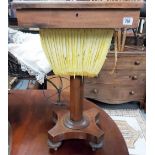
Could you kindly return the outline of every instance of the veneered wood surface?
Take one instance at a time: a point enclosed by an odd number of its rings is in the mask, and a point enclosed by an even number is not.
[[[13,141],[12,146],[12,155],[70,155],[128,155],[128,151],[124,140],[118,128],[111,118],[103,111],[99,107],[100,113],[100,125],[104,132],[104,147],[101,149],[93,152],[87,142],[83,140],[68,140],[63,142],[63,144],[57,152],[48,149],[47,142],[47,135],[48,130],[52,128],[52,111],[54,107],[52,103],[47,102],[47,97],[44,96],[42,90],[14,90],[9,96],[9,120],[12,126],[12,137]],[[97,106],[86,100],[85,99],[84,105],[84,109],[89,109]],[[47,89],[44,93],[46,96],[50,96],[53,93]],[[66,101],[69,99],[63,93],[64,101]],[[51,99],[51,102],[56,99],[54,95]]]
[[[54,10],[50,9],[41,9],[43,10],[35,9],[25,9],[21,10],[17,10],[16,13],[18,21],[19,26],[25,27],[29,27],[50,28],[136,28],[138,25],[139,19],[139,15],[140,13],[138,9],[121,9],[123,10],[118,9],[114,9],[114,10],[110,9],[106,9],[82,10],[76,10],[78,9],[70,10],[66,10],[58,9]],[[125,17],[132,17],[133,21],[132,25],[123,25],[123,18]]]
[[[146,81],[146,75],[145,71],[134,70],[132,71],[121,70],[117,70],[113,73],[111,73],[111,70],[104,70],[102,69],[98,76],[94,78],[85,78],[85,84],[107,84],[120,85],[124,86],[123,85],[129,86],[132,85],[136,86],[137,85],[144,85]]]
[[[125,70],[132,71],[137,70],[141,71],[139,70],[145,71],[146,65],[146,56],[145,52],[134,51],[134,49],[132,52],[128,52],[126,51],[122,52],[118,52],[117,61],[116,70]],[[107,58],[104,64],[103,63],[103,68],[101,69],[106,70],[112,70],[114,66],[115,57],[114,56],[114,52],[109,52],[109,55],[108,53]]]
[[[85,86],[85,92],[84,96],[87,98],[89,98],[97,100],[102,102],[114,104],[118,104],[133,101],[138,101],[144,99],[145,95],[145,86],[143,85],[138,85],[140,86],[134,85],[124,85],[104,84],[88,84],[86,85]]]

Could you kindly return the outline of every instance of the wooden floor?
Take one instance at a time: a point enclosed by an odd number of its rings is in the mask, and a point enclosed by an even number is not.
[[[9,120],[12,126],[12,150],[11,155],[128,155],[128,151],[124,140],[121,134],[116,125],[106,113],[101,110],[100,115],[100,127],[104,130],[105,134],[104,140],[104,144],[103,148],[93,152],[87,141],[82,140],[70,140],[64,141],[62,145],[58,151],[49,150],[47,144],[47,134],[48,130],[52,128],[52,120],[51,113],[53,109],[53,103],[47,102],[47,97],[52,95],[52,91],[46,90],[43,94],[43,91],[35,90],[24,90],[22,91],[16,90],[9,94]],[[88,100],[84,106],[85,109],[89,109],[91,107],[91,103]],[[69,99],[64,97],[67,95],[63,94],[65,103]],[[50,101],[56,100],[54,96]],[[96,107],[95,105],[92,106]]]

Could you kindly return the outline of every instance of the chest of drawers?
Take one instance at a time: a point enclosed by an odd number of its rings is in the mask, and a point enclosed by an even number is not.
[[[119,104],[132,101],[139,101],[142,108],[144,105],[145,96],[146,92],[145,90],[146,84],[146,76],[145,55],[146,55],[144,51],[124,51],[126,52],[122,52],[118,53],[118,59],[116,68],[113,74],[111,72],[113,68],[115,59],[114,56],[114,52],[109,52],[109,53],[105,62],[97,78],[85,78],[85,85],[84,89],[86,99],[87,98],[94,99],[105,103],[114,104]]]

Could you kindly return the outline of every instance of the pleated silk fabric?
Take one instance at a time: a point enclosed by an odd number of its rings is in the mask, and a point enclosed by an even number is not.
[[[85,76],[92,77],[97,76],[103,65],[110,47],[111,42],[114,30],[112,29],[41,29],[40,32],[40,36],[43,49],[48,60],[55,74],[61,76],[67,75],[70,76]]]

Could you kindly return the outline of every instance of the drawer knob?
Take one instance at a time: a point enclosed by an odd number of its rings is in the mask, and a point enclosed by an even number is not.
[[[93,93],[97,94],[98,92],[98,90],[97,89],[93,89]]]
[[[135,65],[140,65],[140,61],[135,61]]]
[[[137,80],[138,79],[136,75],[134,75],[133,77],[132,75],[132,80]]]
[[[136,93],[134,91],[130,91],[129,93],[130,95],[134,95]]]

